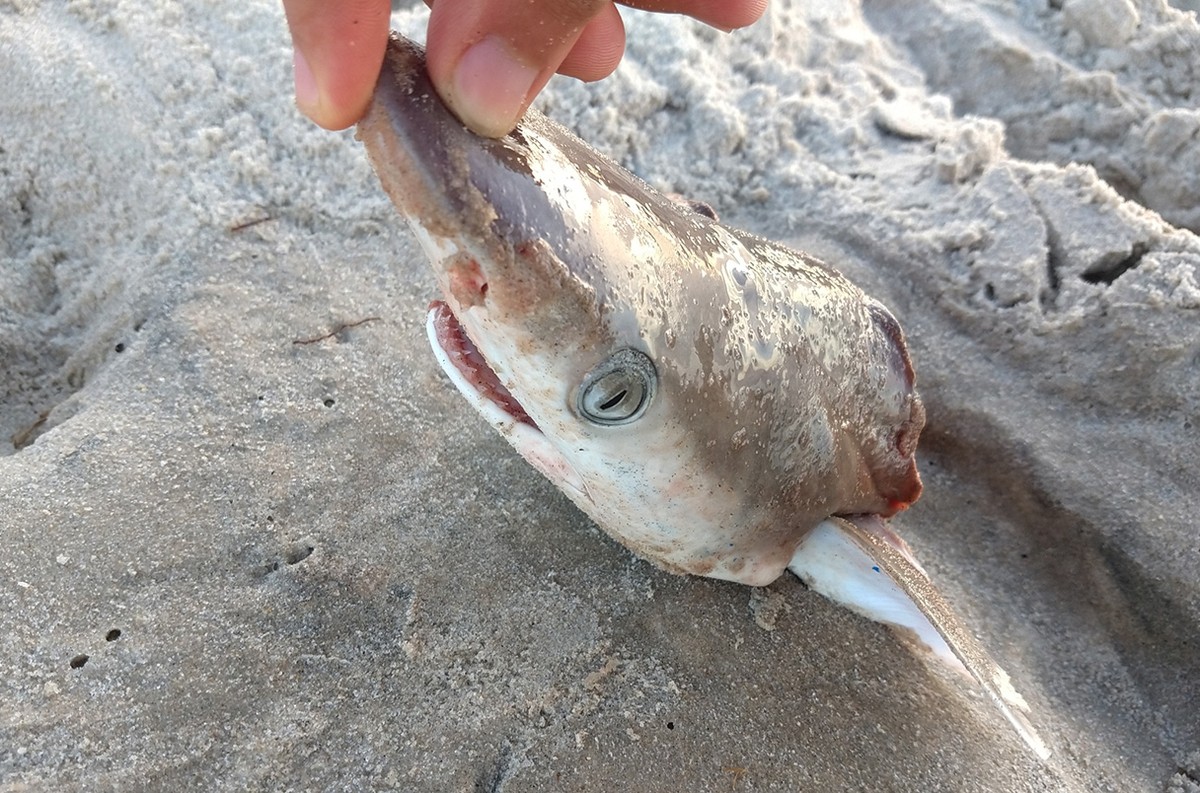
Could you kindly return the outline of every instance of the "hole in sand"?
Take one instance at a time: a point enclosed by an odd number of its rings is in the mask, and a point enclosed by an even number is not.
[[[105,640],[109,642],[115,641],[117,639],[121,636],[121,630],[115,628],[108,631],[105,636]]]
[[[289,549],[285,555],[285,560],[288,565],[294,565],[308,558],[314,551],[316,547],[302,543],[296,545]]]
[[[70,667],[74,669],[78,669],[83,667],[89,659],[89,656],[85,654],[78,654],[70,660]]]

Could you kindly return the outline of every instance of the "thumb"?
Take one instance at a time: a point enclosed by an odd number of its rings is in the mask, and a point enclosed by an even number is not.
[[[553,74],[561,68],[585,79],[599,79],[613,70],[620,59],[624,44],[624,28],[612,0],[435,0],[427,32],[427,69],[442,99],[466,125],[481,135],[499,137],[508,134]]]

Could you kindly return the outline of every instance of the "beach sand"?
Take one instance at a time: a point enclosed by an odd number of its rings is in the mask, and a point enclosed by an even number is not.
[[[292,107],[289,38],[275,2],[15,2],[0,4],[0,637],[0,789],[540,791],[1200,791],[1200,542],[1194,510],[1200,483],[1200,33],[1194,13],[1151,0],[775,2],[762,23],[728,36],[679,18],[627,13],[628,57],[615,77],[590,87],[558,79],[540,102],[545,111],[658,187],[712,203],[726,222],[822,255],[892,308],[907,331],[930,421],[919,453],[926,495],[894,522],[950,601],[1010,674],[1054,756],[1039,763],[980,694],[915,657],[884,628],[836,607],[788,576],[762,590],[663,573],[613,543],[476,417],[436,368],[421,329],[434,279],[350,133],[321,132]],[[425,11],[401,10],[393,24],[419,40]]]

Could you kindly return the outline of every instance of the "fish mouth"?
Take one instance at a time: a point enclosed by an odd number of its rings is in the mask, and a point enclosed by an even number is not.
[[[447,302],[433,301],[427,314],[426,331],[438,363],[454,385],[478,413],[509,441],[521,456],[578,503],[590,502],[592,498],[585,481],[573,464],[542,430],[502,381],[483,355]],[[553,427],[555,418],[548,419]]]
[[[428,319],[428,335],[436,353],[440,351],[439,360],[448,374],[452,374],[447,367],[447,362],[460,376],[462,381],[456,380],[455,385],[463,392],[465,384],[478,397],[490,404],[516,422],[524,424],[537,430],[537,425],[525,409],[504,384],[470,337],[447,302],[438,300],[430,303]]]
[[[885,343],[883,357],[894,381],[893,390],[898,393],[904,404],[899,422],[892,428],[889,447],[872,457],[872,477],[876,491],[887,500],[887,505],[880,514],[889,517],[907,508],[919,498],[923,488],[916,464],[915,455],[920,435],[926,422],[926,412],[919,394],[915,389],[915,374],[908,350],[904,333],[894,316],[881,304],[871,300],[868,310],[874,324]]]

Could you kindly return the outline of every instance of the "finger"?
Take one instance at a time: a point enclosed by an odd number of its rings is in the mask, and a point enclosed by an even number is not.
[[[300,110],[321,126],[330,129],[342,129],[356,122],[365,111],[381,68],[387,41],[391,0],[282,0],[295,47],[294,67],[297,104]]]
[[[595,81],[605,78],[614,71],[624,54],[625,42],[625,28],[616,6],[610,4],[605,6],[584,28],[574,46],[558,68],[557,72],[585,81]]]
[[[612,0],[435,0],[427,33],[427,66],[433,82],[443,100],[464,123],[479,134],[498,137],[508,133],[575,46],[588,23],[610,5]]]
[[[622,4],[634,8],[649,11],[687,15],[716,28],[730,30],[747,26],[758,20],[764,13],[768,5],[768,0],[620,0]]]

